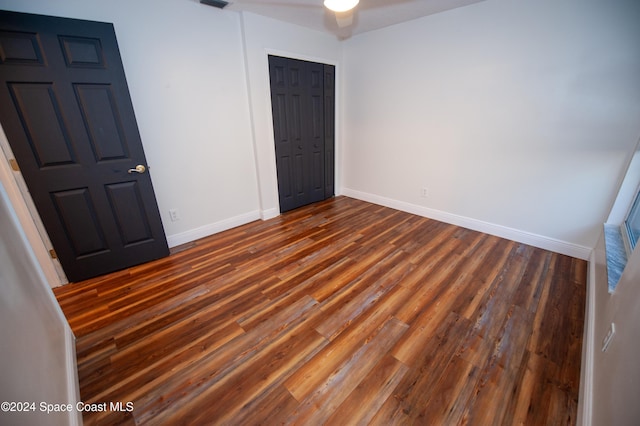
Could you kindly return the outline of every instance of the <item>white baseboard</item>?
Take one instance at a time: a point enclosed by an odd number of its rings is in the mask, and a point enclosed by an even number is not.
[[[580,385],[578,407],[577,426],[591,426],[592,422],[593,398],[593,376],[595,343],[595,296],[596,274],[596,267],[595,250],[590,257],[587,279],[587,297],[585,309],[585,316],[583,337]]]
[[[174,247],[183,244],[239,226],[243,225],[250,222],[261,219],[261,212],[257,210],[206,225],[187,231],[181,233],[167,236],[168,247]]]
[[[76,355],[76,339],[70,327],[65,321],[65,348],[66,366],[67,398],[67,402],[75,407],[80,400],[79,382]],[[81,426],[83,423],[82,416],[82,412],[77,410],[72,410],[68,412],[68,424],[74,426]]]
[[[263,221],[264,220],[268,220],[276,217],[280,215],[280,212],[278,208],[270,208],[272,209],[262,210],[260,215]]]
[[[496,236],[580,259],[588,260],[592,252],[591,248],[519,230],[450,213],[384,197],[347,188],[342,188],[341,193],[346,196],[377,204],[436,220]]]

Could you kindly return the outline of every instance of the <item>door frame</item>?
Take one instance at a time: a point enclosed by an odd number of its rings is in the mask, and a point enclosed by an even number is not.
[[[10,166],[10,160],[15,159],[4,130],[0,123],[0,180],[6,191],[20,223],[48,283],[53,288],[69,283],[59,260],[50,256],[53,248],[39,214],[36,209],[21,172],[13,170]]]
[[[264,97],[266,104],[265,130],[268,130],[268,136],[259,139],[270,142],[262,148],[269,153],[268,165],[266,158],[261,157],[256,154],[256,162],[258,166],[258,173],[261,169],[269,171],[269,182],[259,180],[259,187],[268,185],[272,190],[268,191],[273,195],[274,199],[267,203],[276,205],[270,209],[265,209],[264,189],[259,188],[261,195],[261,213],[263,221],[280,215],[276,161],[276,156],[274,139],[273,116],[271,100],[271,93],[268,56],[271,55],[335,66],[334,121],[334,134],[335,138],[334,153],[334,196],[341,195],[341,156],[342,150],[340,125],[341,121],[341,88],[340,65],[337,61],[325,58],[265,47],[261,58],[262,64],[261,71],[266,82]],[[259,141],[254,135],[254,140]]]

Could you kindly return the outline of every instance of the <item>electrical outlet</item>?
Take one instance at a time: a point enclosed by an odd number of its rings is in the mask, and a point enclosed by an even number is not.
[[[427,198],[429,195],[429,189],[427,187],[423,187],[421,192],[421,196],[424,198]]]
[[[177,209],[170,209],[169,212],[171,221],[174,222],[181,220]]]
[[[611,323],[606,335],[603,339],[602,344],[602,352],[605,352],[608,348],[615,334],[615,324]]]

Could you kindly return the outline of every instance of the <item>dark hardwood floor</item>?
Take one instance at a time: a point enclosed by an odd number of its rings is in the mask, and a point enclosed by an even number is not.
[[[178,248],[170,257],[95,279],[58,288],[54,291],[76,335],[81,399],[86,403],[132,402],[133,410],[85,413],[85,424],[213,424],[386,425],[397,424],[450,425],[575,424],[579,383],[587,262],[346,197],[339,197],[265,221],[257,221]]]

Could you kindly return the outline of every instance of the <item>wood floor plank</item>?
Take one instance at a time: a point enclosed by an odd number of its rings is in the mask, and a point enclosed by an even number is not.
[[[264,425],[264,426],[285,424],[286,417],[298,407],[299,403],[289,392],[283,385],[279,385],[270,392],[264,395],[264,398],[257,399],[248,404],[230,420],[227,424],[232,425]],[[209,419],[212,424],[226,424],[215,419]]]
[[[404,276],[412,267],[411,264],[399,263],[398,265],[390,269],[390,273],[381,277],[374,285],[369,285],[352,298],[341,304],[339,309],[333,311],[332,315],[321,323],[315,328],[319,333],[331,340],[333,340],[359,316],[370,309],[375,309],[374,305],[378,304],[384,297]],[[398,252],[388,258],[389,262],[395,263],[404,257],[404,253]],[[326,308],[330,309],[334,305],[327,303],[320,308],[322,309]]]
[[[84,402],[133,402],[133,412],[109,411],[83,414],[85,425],[144,424],[299,425],[482,424],[576,424],[587,273],[587,262],[348,197],[337,197],[263,221],[256,221],[172,249],[169,257],[54,290],[75,334],[81,397]]]
[[[300,368],[286,381],[285,385],[296,399],[300,401],[307,397],[346,360],[356,351],[367,343],[367,339],[375,335],[379,330],[391,317],[390,313],[393,309],[384,309],[382,305],[379,309],[371,310],[367,315],[363,315],[356,320],[349,329],[342,333],[328,345],[324,348],[311,360]],[[398,287],[388,293],[387,299],[391,305],[401,303],[409,295]]]
[[[143,396],[159,392],[165,384],[164,372],[175,372],[187,369],[196,364],[210,353],[215,351],[242,335],[244,331],[236,323],[213,330],[208,330],[206,334],[179,351],[126,375],[122,374],[121,370],[114,368],[109,364],[110,369],[98,369],[95,373],[102,378],[86,383],[81,382],[81,396],[86,402],[120,401],[137,401]]]
[[[388,398],[371,421],[376,424],[411,424],[416,423],[414,419],[425,407],[432,395],[432,391],[454,355],[454,350],[458,343],[460,333],[466,333],[467,327],[456,326],[461,319],[457,314],[449,313],[433,330],[429,331],[430,338],[416,344],[410,364],[402,362],[410,368],[396,387],[393,398]]]
[[[188,400],[181,411],[177,411],[174,416],[163,416],[162,422],[176,423],[205,424],[208,419],[216,419],[219,423],[231,422],[246,407],[250,404],[254,404],[266,395],[269,391],[278,386],[300,365],[306,362],[311,358],[321,349],[330,342],[312,329],[306,329],[292,338],[284,336],[282,341],[265,350],[229,374],[222,380],[211,386],[196,398]],[[210,403],[215,400],[215,404]]]
[[[477,382],[480,370],[475,366],[459,357],[452,357],[442,374],[439,381],[435,384],[431,392],[431,396],[428,401],[422,409],[413,413],[412,419],[415,424],[444,425],[451,425],[458,424],[461,420],[468,402],[474,389],[473,384]]]
[[[347,418],[350,425],[368,425],[380,408],[391,395],[408,369],[409,368],[397,360],[388,353],[369,373],[358,385],[331,415],[325,422],[327,424],[343,424]]]
[[[324,424],[333,413],[366,376],[378,363],[406,330],[408,326],[400,321],[392,318],[385,322],[381,329],[365,340],[363,345],[354,352],[345,362],[340,365],[321,383],[317,386],[315,391],[302,400],[290,387],[289,390],[300,403],[299,407],[289,416],[285,423],[298,424]]]
[[[210,386],[218,381],[222,380],[236,367],[247,361],[261,350],[269,346],[273,339],[286,333],[287,329],[306,319],[308,312],[317,308],[317,302],[309,297],[301,299],[276,315],[269,321],[245,334],[241,335],[229,342],[225,346],[203,358],[177,375],[172,376],[161,384],[168,390],[173,390],[173,392],[165,392],[159,395],[146,395],[140,398],[138,404],[143,410],[142,415],[136,418],[140,421],[145,421],[160,415],[169,408],[174,410],[186,404],[196,398]]]

